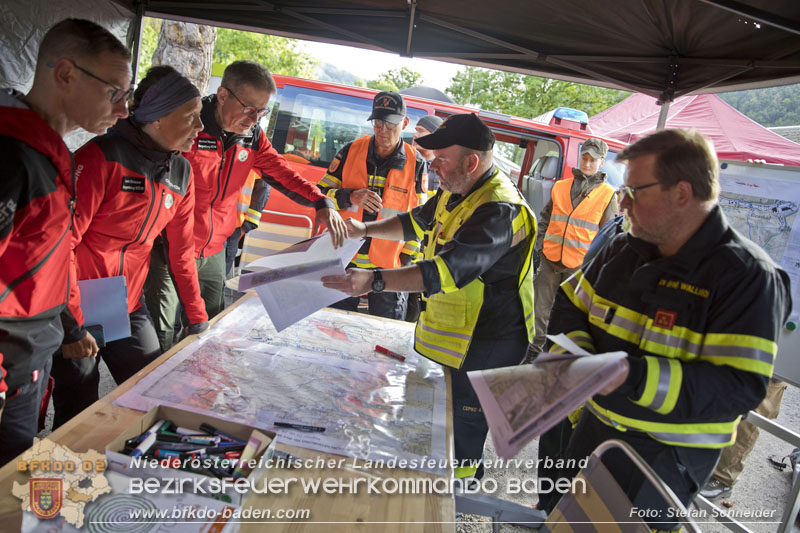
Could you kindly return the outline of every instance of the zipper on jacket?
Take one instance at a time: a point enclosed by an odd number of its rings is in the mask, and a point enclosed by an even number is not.
[[[153,228],[156,224],[159,218],[161,208],[164,202],[164,199],[166,192],[164,189],[162,189],[158,207],[156,213],[150,226],[150,228],[144,236],[139,244],[144,244],[149,236],[149,235]]]
[[[120,253],[119,274],[120,276],[124,276],[123,266],[124,262],[124,254],[128,247],[138,241],[141,237],[147,224],[155,199],[155,190],[152,179],[148,177],[151,187],[151,199],[146,216],[143,222],[138,234],[134,240],[124,245]]]
[[[230,146],[226,146],[224,142],[220,138],[220,142],[222,146],[222,155],[220,165],[218,169],[217,184],[217,189],[215,195],[210,204],[209,213],[209,222],[210,226],[208,238],[206,242],[201,249],[199,256],[201,259],[204,257],[205,249],[209,244],[213,236],[213,207],[215,202],[220,195],[220,181],[226,158],[227,149],[238,144],[235,141],[236,140],[236,136],[233,136],[234,142]],[[229,183],[229,179],[233,169],[233,164],[231,164],[225,179],[225,184],[222,189],[223,197]]]

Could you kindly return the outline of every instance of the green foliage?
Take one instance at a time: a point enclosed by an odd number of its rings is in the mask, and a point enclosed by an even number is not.
[[[142,40],[139,55],[138,79],[142,79],[152,64],[152,58],[157,46],[161,27],[163,20],[146,17],[143,19],[142,36]]]
[[[359,80],[359,78],[349,72],[328,63],[322,63],[316,67],[314,75],[317,80],[343,84],[346,85],[355,85]]]
[[[747,116],[765,127],[800,125],[800,84],[785,86],[725,93],[719,95],[723,100]]]
[[[300,49],[298,41],[286,38],[223,28],[219,28],[213,55],[213,62],[225,65],[237,60],[252,60],[267,66],[272,73],[308,78],[312,76],[317,62],[308,54]]]
[[[377,79],[366,82],[367,87],[383,91],[398,91],[403,89],[421,84],[423,80],[421,74],[404,66],[398,69],[393,69],[379,75]]]
[[[467,67],[452,78],[450,87],[446,91],[456,102],[462,105],[478,106],[482,109],[528,118],[533,118],[557,107],[569,107],[584,111],[591,116],[617,103],[629,95],[627,92],[520,74],[471,67]]]

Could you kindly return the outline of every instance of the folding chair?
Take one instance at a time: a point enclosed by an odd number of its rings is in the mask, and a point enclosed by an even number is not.
[[[573,486],[586,489],[585,493],[577,490],[564,494],[554,510],[547,516],[540,510],[486,495],[457,492],[455,496],[457,512],[492,517],[492,532],[497,533],[501,523],[509,523],[539,530],[544,533],[590,533],[595,532],[650,533],[651,529],[642,519],[632,513],[632,503],[608,470],[601,461],[602,454],[613,448],[619,448],[629,457],[634,467],[638,467],[665,500],[677,510],[675,520],[684,523],[686,531],[701,532],[690,519],[686,509],[671,490],[628,444],[617,440],[609,440],[600,445],[590,456],[586,467],[582,469],[576,477]]]
[[[576,490],[565,494],[539,530],[546,533],[599,532],[618,531],[624,533],[650,533],[650,529],[643,519],[632,513],[632,503],[601,460],[603,453],[615,448],[623,451],[656,490],[676,510],[674,520],[682,522],[685,530],[696,532],[700,531],[692,521],[686,509],[673,492],[627,443],[616,440],[610,440],[601,444],[590,456],[586,467],[582,469],[576,477],[573,487],[586,485],[585,493]]]
[[[240,271],[246,271],[248,264],[260,258],[268,256],[293,244],[309,238],[312,232],[313,223],[309,216],[278,212],[269,210],[262,210],[262,220],[257,228],[245,234],[240,263]],[[273,221],[278,220],[287,223],[279,223]],[[263,219],[264,215],[269,216],[267,220]]]

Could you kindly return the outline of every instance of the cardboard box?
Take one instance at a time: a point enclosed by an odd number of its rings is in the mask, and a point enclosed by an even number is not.
[[[183,491],[201,495],[239,506],[250,492],[237,490],[230,482],[223,484],[208,476],[164,466],[152,466],[153,458],[134,458],[121,453],[127,440],[138,436],[150,429],[159,420],[171,421],[179,426],[192,429],[199,428],[200,424],[206,423],[246,443],[255,428],[241,424],[207,415],[202,415],[168,406],[157,406],[141,417],[124,431],[106,447],[107,468],[132,478],[142,478],[156,491],[179,488]],[[252,486],[258,486],[266,471],[265,463],[272,458],[275,447],[275,432],[257,429],[270,439],[270,443],[262,453],[255,456],[256,466],[245,479]],[[207,492],[193,490],[198,486]],[[155,477],[160,481],[152,481]],[[156,490],[156,484],[161,484]]]

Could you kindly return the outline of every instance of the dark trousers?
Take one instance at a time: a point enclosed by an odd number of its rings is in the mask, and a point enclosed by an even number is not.
[[[125,381],[158,357],[161,353],[157,335],[146,306],[142,305],[139,309],[130,314],[131,336],[120,340],[110,342],[100,349],[98,356],[73,359],[64,358],[60,350],[54,355],[52,376],[56,379],[53,397],[55,411],[53,429],[57,428],[99,399],[99,359],[103,358],[117,385]]]
[[[0,353],[4,353],[4,367],[7,372],[6,379],[9,388],[0,420],[0,466],[5,464],[29,448],[38,432],[38,422],[42,398],[47,386],[52,364],[52,356],[61,344],[63,333],[59,316],[48,318],[0,322]],[[24,354],[23,358],[15,357],[12,362],[12,355]]]
[[[242,234],[242,230],[240,226],[234,230],[232,235],[227,239],[225,247],[225,269],[227,277],[231,275]]]
[[[565,458],[580,460],[588,456],[601,443],[611,439],[621,440],[629,444],[672,490],[683,505],[688,506],[711,476],[721,453],[720,449],[690,448],[663,444],[638,431],[619,431],[605,424],[585,409],[570,439]],[[678,529],[679,525],[668,514],[669,505],[624,454],[618,450],[610,450],[603,455],[602,461],[636,508],[650,511],[649,516],[659,517],[645,520],[651,528],[668,531]],[[560,477],[571,479],[577,474],[577,468],[560,470]]]
[[[370,315],[399,320],[404,320],[406,315],[407,297],[407,293],[386,292],[376,293],[368,293],[369,311]],[[359,297],[351,297],[342,300],[331,305],[330,307],[350,311],[358,311]]]
[[[537,468],[537,480],[541,480],[547,478],[555,483],[560,470],[554,466],[548,467],[543,466],[548,463],[555,465],[557,461],[563,458],[573,431],[570,419],[566,418],[558,424],[540,436],[539,441],[538,454],[539,462]],[[554,491],[539,493],[538,498],[538,509],[552,509],[561,495]]]
[[[476,394],[467,376],[468,371],[519,365],[526,353],[528,345],[527,335],[524,331],[511,338],[499,339],[473,339],[464,363],[459,370],[451,369],[451,392],[453,400],[453,415],[455,458],[459,462],[463,461],[480,460],[483,456],[484,444],[488,430],[488,426]],[[479,478],[483,472],[482,465],[476,474]]]

